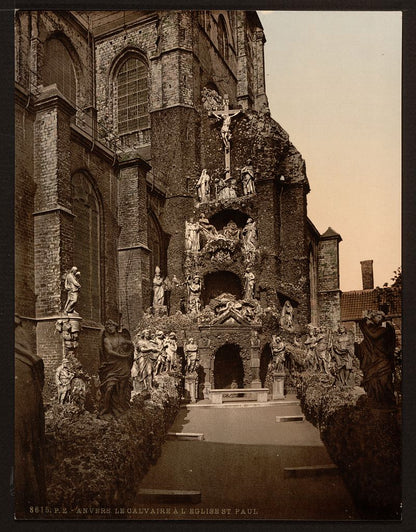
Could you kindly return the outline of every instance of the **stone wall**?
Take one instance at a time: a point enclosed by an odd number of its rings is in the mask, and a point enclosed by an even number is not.
[[[363,519],[400,519],[401,510],[401,421],[399,413],[370,409],[367,404],[367,397],[361,389],[329,387],[327,377],[305,372],[297,377],[297,391],[305,417],[319,428],[322,439],[333,461],[337,465]]]
[[[179,405],[179,393],[175,379],[167,375],[163,375],[157,378],[159,385],[147,398],[142,394],[135,396],[129,411],[117,420],[105,421],[98,419],[93,413],[85,412],[80,415],[74,407],[54,404],[46,413],[46,437],[47,441],[46,458],[47,499],[49,508],[60,508],[60,516],[43,514],[42,518],[73,518],[82,519],[97,518],[100,514],[100,508],[110,508],[113,512],[105,518],[121,518],[114,515],[114,508],[119,507],[128,507],[133,505],[139,483],[149,468],[159,457],[166,434],[178,411]],[[82,508],[88,508],[87,513],[83,512]],[[61,513],[65,508],[68,513]]]

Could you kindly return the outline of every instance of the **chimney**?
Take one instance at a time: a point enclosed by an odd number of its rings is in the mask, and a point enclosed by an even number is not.
[[[373,270],[373,260],[365,260],[360,262],[361,264],[362,278],[363,290],[373,289],[374,287]]]

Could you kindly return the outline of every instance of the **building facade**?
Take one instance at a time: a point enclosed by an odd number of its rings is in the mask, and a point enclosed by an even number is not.
[[[54,332],[66,298],[62,277],[75,264],[81,272],[81,290],[78,308],[83,323],[79,349],[80,358],[88,371],[96,373],[99,365],[98,338],[103,324],[109,317],[134,332],[144,312],[153,305],[153,275],[159,266],[163,278],[176,279],[175,289],[169,290],[168,313],[189,312],[190,279],[197,274],[200,279],[200,310],[215,306],[211,303],[225,294],[234,301],[253,299],[255,308],[273,309],[280,315],[288,301],[296,318],[293,333],[301,334],[307,322],[335,327],[340,319],[339,261],[338,248],[341,237],[330,228],[321,236],[307,216],[307,195],[310,190],[304,161],[287,134],[270,115],[265,85],[264,52],[265,35],[257,14],[251,11],[16,11],[16,311],[31,330],[34,346],[51,373],[62,357],[61,339]],[[246,384],[259,380],[260,355],[269,341],[256,321],[242,320],[238,312],[215,324],[219,331],[215,343],[207,336],[204,359],[206,387],[213,386],[212,366],[217,352],[239,335]],[[186,227],[198,219],[215,228],[216,237],[207,248],[201,231],[199,248],[191,254],[185,236]],[[244,239],[250,219],[257,225],[254,256],[247,255],[247,243]],[[207,198],[198,197],[198,181],[205,168],[211,180]],[[255,188],[247,192],[242,178],[246,167],[250,167]],[[225,109],[231,110],[231,138],[225,139]],[[259,332],[260,346],[247,349],[254,330]],[[248,274],[253,275],[253,293],[247,297]],[[197,335],[206,336],[207,326],[201,323]]]

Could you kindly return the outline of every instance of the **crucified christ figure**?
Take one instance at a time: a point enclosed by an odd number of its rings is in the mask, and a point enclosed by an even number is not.
[[[227,95],[224,95],[223,102],[224,100],[224,110],[211,111],[211,114],[217,118],[223,120],[223,123],[221,129],[221,136],[227,153],[230,149],[231,130],[230,132],[231,125],[231,119],[241,112],[241,109],[237,110],[229,109],[229,100]]]

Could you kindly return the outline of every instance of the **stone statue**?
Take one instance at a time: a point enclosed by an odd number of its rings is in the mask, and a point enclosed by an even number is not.
[[[72,381],[75,376],[75,371],[74,371],[70,362],[67,358],[63,358],[61,365],[57,369],[55,375],[55,382],[57,386],[58,392],[58,402],[61,404],[70,403],[71,395],[71,385]]]
[[[105,329],[102,334],[101,342],[100,363],[99,374],[101,385],[101,394],[100,417],[104,418],[117,417],[129,409],[131,392],[131,383],[130,379],[133,360],[134,347],[129,332],[125,328],[121,333],[117,329],[117,325],[113,320],[108,320],[105,324]]]
[[[258,240],[256,222],[251,219],[253,218],[248,218],[245,226],[242,231],[242,241],[243,251],[245,255],[248,262],[253,262],[257,251],[258,244]]]
[[[294,311],[293,306],[289,300],[286,300],[282,308],[280,322],[280,326],[284,329],[291,331],[293,331],[294,327],[294,319],[293,321]]]
[[[194,222],[193,218],[190,218],[190,221],[185,221],[185,251],[195,252],[199,251],[200,247],[200,242],[199,233],[201,229],[199,222]]]
[[[150,390],[153,386],[154,367],[158,354],[158,347],[156,342],[152,341],[151,334],[149,329],[145,329],[141,333],[138,340],[135,345],[135,351],[134,355],[135,361],[135,368],[133,373],[135,377],[135,383],[140,383],[144,389]]]
[[[306,363],[313,369],[317,368],[316,348],[317,342],[317,328],[312,325],[313,324],[308,324],[307,328],[308,334],[307,332],[307,337],[304,343],[306,348],[305,357]]]
[[[241,178],[243,191],[243,195],[248,195],[255,194],[254,175],[254,170],[252,164],[252,160],[248,158],[247,165],[241,169]]]
[[[55,326],[57,331],[61,334],[63,342],[65,356],[69,356],[74,355],[77,349],[78,345],[79,335],[81,326],[80,319],[72,319],[66,318],[64,319],[58,319]]]
[[[176,368],[177,364],[177,340],[175,332],[171,332],[166,339],[164,345],[166,356],[166,371],[170,372],[172,370]]]
[[[229,102],[228,95],[224,95],[223,101],[224,103],[224,111],[218,111],[216,110],[211,112],[216,118],[223,121],[221,129],[221,136],[226,150],[229,151],[230,147],[231,133],[230,129],[231,127],[231,122],[232,118],[238,115],[242,110],[229,110]]]
[[[210,89],[207,87],[203,87],[201,94],[202,105],[206,110],[211,111],[216,110],[222,107],[223,103],[222,98],[215,89]]]
[[[336,381],[344,386],[348,385],[353,366],[353,333],[349,334],[345,327],[340,325],[334,335],[332,346],[332,349],[335,366],[336,376]]]
[[[250,340],[251,347],[256,348],[260,348],[260,339],[257,331],[253,329]]]
[[[44,382],[44,367],[43,360],[32,352],[29,339],[22,325],[20,318],[15,316],[15,343],[14,347],[15,365],[15,384],[14,451],[14,479],[15,510],[17,518],[27,518],[29,505],[46,505],[45,460],[45,423],[42,393]]]
[[[249,301],[254,299],[255,293],[255,276],[253,272],[252,272],[250,268],[247,268],[245,275],[244,297],[244,299],[245,299]]]
[[[329,342],[328,331],[326,331],[324,327],[320,327],[317,329],[316,342],[316,357],[317,367],[318,371],[322,371],[328,375],[330,374],[331,364],[331,352],[329,348]]]
[[[230,220],[224,227],[222,233],[224,237],[228,240],[233,241],[238,241],[239,239],[240,234],[240,230],[237,225],[233,220]]]
[[[236,180],[230,177],[229,169],[224,172],[225,177],[221,178],[216,178],[215,183],[216,195],[216,199],[221,201],[225,201],[233,199],[237,197],[236,189]]]
[[[201,302],[200,298],[201,294],[201,280],[198,274],[188,279],[188,312],[192,312],[199,313],[201,309]]]
[[[210,177],[206,169],[203,169],[201,174],[197,183],[197,192],[198,198],[201,203],[210,202]]]
[[[159,266],[156,266],[155,270],[155,274],[153,280],[153,307],[159,307],[164,305],[164,282]]]
[[[187,375],[195,371],[199,367],[198,346],[196,342],[191,337],[188,342],[185,346],[185,354],[186,362],[185,371]]]
[[[363,385],[368,397],[374,406],[389,407],[395,406],[395,400],[392,376],[394,369],[395,333],[394,328],[389,322],[385,322],[385,326],[381,326],[386,317],[383,311],[369,311],[364,318],[359,321],[359,326],[364,337],[363,341],[359,344],[355,343],[355,354],[358,358],[360,362],[360,366],[363,373]]]
[[[163,331],[156,331],[155,337],[155,341],[157,345],[158,353],[155,366],[154,373],[157,375],[165,370],[166,362],[165,340],[165,336]]]
[[[285,344],[278,335],[272,335],[271,348],[273,360],[272,358],[272,366],[274,371],[283,372],[284,370],[284,364],[285,360],[286,348]]]
[[[67,314],[75,313],[74,309],[76,304],[78,300],[79,291],[81,287],[79,281],[80,273],[78,269],[74,265],[65,277],[65,289],[68,293],[67,296],[67,300],[64,307],[64,313]]]
[[[217,231],[215,227],[211,224],[210,223],[208,219],[201,213],[198,223],[201,232],[206,240],[207,241],[209,241],[217,237]]]

